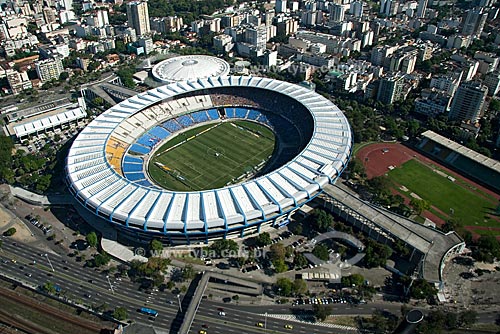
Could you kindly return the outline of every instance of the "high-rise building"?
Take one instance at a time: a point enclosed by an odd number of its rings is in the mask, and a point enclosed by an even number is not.
[[[250,44],[254,46],[258,49],[264,49],[266,48],[267,36],[267,30],[265,25],[260,25],[260,26],[248,28],[245,32],[245,40]]]
[[[484,83],[488,88],[488,95],[490,96],[494,96],[500,92],[500,72],[498,71],[497,71],[486,74],[484,79]]]
[[[459,121],[470,121],[474,123],[477,122],[483,110],[486,96],[488,92],[488,88],[485,86],[477,82],[462,82],[458,88],[452,102],[449,115],[449,119]]]
[[[402,77],[398,75],[395,75],[390,77],[382,78],[381,77],[379,87],[378,89],[377,100],[385,104],[391,104],[396,101],[400,100],[402,95],[403,87],[404,82]]]
[[[339,4],[332,4],[330,8],[330,21],[338,23],[343,21],[345,16],[345,8],[343,5]]]
[[[419,3],[417,8],[417,12],[416,14],[417,18],[423,18],[425,17],[426,7],[427,9],[428,0],[419,0]]]
[[[467,35],[479,35],[482,33],[487,17],[487,12],[485,12],[483,8],[474,8],[467,11],[467,16],[466,16],[462,30],[462,34]]]
[[[56,58],[47,59],[35,62],[35,66],[37,74],[41,82],[46,82],[55,79],[59,79],[60,75],[64,70],[62,62],[59,57],[54,57]]]
[[[146,1],[134,1],[127,4],[127,11],[128,25],[135,29],[137,36],[145,35],[150,33],[150,24],[149,19],[148,6]]]
[[[278,13],[283,13],[287,11],[287,0],[276,0],[275,7],[275,12]]]
[[[355,1],[351,3],[350,6],[349,12],[355,17],[361,17],[363,13],[364,6],[364,2],[362,1]]]

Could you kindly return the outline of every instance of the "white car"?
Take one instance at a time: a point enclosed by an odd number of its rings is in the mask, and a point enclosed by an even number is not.
[[[226,316],[225,312],[222,312],[222,311],[217,314],[220,316]]]

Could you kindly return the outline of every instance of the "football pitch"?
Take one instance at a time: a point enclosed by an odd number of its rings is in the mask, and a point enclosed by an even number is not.
[[[159,185],[167,189],[179,191],[196,191],[223,187],[230,183],[237,183],[243,181],[246,175],[251,175],[263,167],[274,151],[275,143],[274,133],[269,128],[253,122],[245,121],[234,121],[214,124],[208,124],[183,132],[167,142],[159,148],[151,159],[148,166],[148,172],[151,178]]]
[[[423,199],[427,201],[434,207],[430,211],[445,220],[452,218],[456,219],[462,226],[484,226],[491,227],[498,226],[498,219],[490,214],[494,212],[498,204],[496,200],[491,195],[476,188],[471,184],[461,179],[457,179],[452,181],[436,172],[430,167],[413,159],[408,161],[401,166],[388,172],[389,179],[395,184],[395,188],[410,199],[410,192],[413,192]],[[409,189],[406,193],[399,189],[401,185]]]

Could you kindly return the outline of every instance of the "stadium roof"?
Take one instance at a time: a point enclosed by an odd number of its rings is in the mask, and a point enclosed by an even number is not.
[[[155,65],[152,70],[153,77],[160,82],[169,83],[178,82],[186,80],[195,80],[200,78],[204,78],[228,75],[230,67],[228,63],[225,60],[215,57],[203,55],[188,55],[171,58],[163,61]]]
[[[464,146],[457,143],[430,130],[427,130],[421,135],[437,143],[474,161],[499,173],[500,173],[500,162],[494,159],[488,157]]]
[[[13,127],[14,132],[18,138],[35,133],[56,127],[69,122],[87,117],[85,110],[81,107],[79,107],[74,109],[68,110],[64,112],[30,121]]]
[[[321,191],[323,186],[334,181],[346,166],[351,152],[352,136],[349,124],[342,112],[329,100],[314,92],[290,83],[259,77],[219,77],[174,83],[141,93],[118,104],[100,115],[79,134],[68,153],[66,170],[70,188],[77,198],[97,214],[116,222],[145,231],[151,230],[155,232],[202,233],[238,228],[280,216],[313,198]],[[116,155],[122,157],[136,138],[160,121],[140,114],[150,111],[149,107],[182,94],[198,91],[202,94],[209,94],[212,87],[259,87],[264,93],[269,91],[284,94],[300,102],[312,115],[315,126],[311,139],[302,152],[286,164],[270,173],[243,183],[213,190],[190,192],[178,192],[139,185],[123,177],[110,162]],[[179,107],[161,115],[163,120],[174,117],[172,113],[187,113],[195,110],[184,110],[180,102]],[[128,120],[139,116],[144,117],[142,123],[135,121],[129,132],[123,131],[122,125]],[[112,135],[124,138],[120,143],[110,145]]]

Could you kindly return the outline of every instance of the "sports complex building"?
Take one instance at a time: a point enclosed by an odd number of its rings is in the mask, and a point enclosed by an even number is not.
[[[114,106],[96,118],[76,138],[68,154],[66,170],[69,189],[78,201],[105,223],[113,224],[121,236],[134,240],[147,240],[156,238],[170,244],[183,244],[206,242],[213,238],[240,237],[259,232],[263,226],[276,226],[286,224],[291,213],[320,194],[325,186],[334,183],[346,166],[350,157],[353,139],[349,124],[342,112],[332,102],[311,90],[289,83],[261,77],[232,77],[203,78],[173,83],[138,94]],[[223,185],[207,186],[215,183],[194,183],[182,168],[172,169],[168,161],[162,164],[153,163],[158,156],[176,149],[197,143],[203,146],[203,136],[225,126],[233,137],[214,138],[229,141],[240,133],[250,138],[262,139],[263,133],[257,126],[270,130],[274,137],[272,152],[267,158],[246,168],[241,176],[224,178]],[[227,161],[224,166],[233,160],[225,150],[210,145],[196,157],[198,161],[187,160],[186,166],[196,165],[200,182],[210,178],[211,162]],[[168,186],[153,177],[152,170],[155,165],[171,181]],[[241,152],[250,151],[253,147],[249,144]],[[228,146],[237,146],[236,140]],[[178,153],[178,159],[187,157]]]

